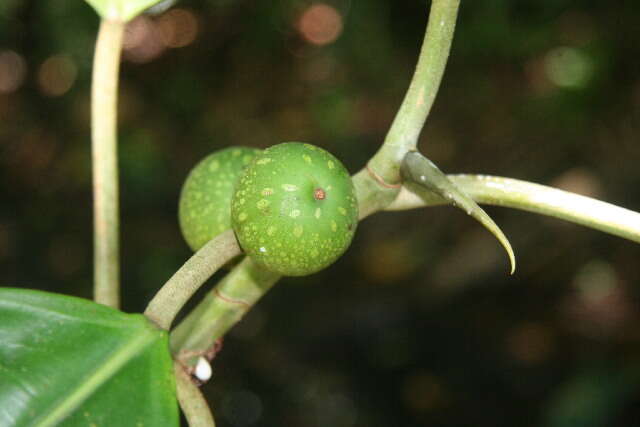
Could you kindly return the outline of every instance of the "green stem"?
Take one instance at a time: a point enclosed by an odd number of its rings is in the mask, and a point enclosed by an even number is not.
[[[460,0],[433,0],[431,6],[427,28],[416,69],[409,88],[381,148],[369,162],[368,166],[374,174],[388,184],[396,184],[401,181],[400,172],[400,164],[406,153],[416,149],[419,136],[436,97],[448,58],[452,42]]]
[[[91,107],[92,113],[92,153],[93,175],[94,213],[94,296],[95,301],[115,308],[119,307],[119,217],[117,154],[117,99],[118,77],[124,23],[116,20],[102,20],[97,39],[93,66]]]
[[[165,284],[151,300],[144,313],[149,318],[162,328],[168,330],[178,312],[204,282],[224,264],[241,253],[233,231],[228,230],[210,241],[192,256]]]
[[[190,377],[178,363],[174,363],[174,368],[178,401],[190,427],[215,427],[214,419],[210,409],[205,399],[196,385],[192,381]]]
[[[479,203],[514,208],[558,218],[579,224],[640,243],[640,213],[623,208],[598,200],[542,185],[509,178],[483,175],[464,175],[447,175],[453,183]],[[450,202],[432,193],[432,198],[422,198],[404,188],[398,197],[387,209],[391,211],[409,209],[426,206],[449,204]]]
[[[367,166],[353,177],[361,219],[388,206],[397,197],[400,190],[400,167],[402,159],[407,152],[415,149],[419,135],[436,96],[449,54],[460,0],[433,0],[426,32],[415,73],[407,93],[381,148],[370,161]],[[211,294],[173,331],[171,340],[173,353],[185,352],[192,355],[207,351],[232,326],[237,322],[251,305],[278,280],[278,276],[271,276],[265,272],[255,272],[256,266],[250,266],[248,259],[235,268],[220,284],[219,288],[224,290],[223,294],[249,304],[242,309]],[[255,290],[253,294],[245,295],[244,288]]]
[[[249,257],[245,257],[241,263],[235,267],[171,333],[171,351],[181,359],[180,353],[192,356],[204,354],[233,326],[240,321],[245,314],[277,281],[281,276],[263,269],[253,262]]]

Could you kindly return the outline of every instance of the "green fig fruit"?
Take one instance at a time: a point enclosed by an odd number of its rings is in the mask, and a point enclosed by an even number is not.
[[[243,250],[259,264],[268,269],[282,275],[297,276],[312,274],[332,264],[350,246],[358,221],[358,205],[353,184],[349,173],[339,160],[326,151],[313,145],[293,142],[275,145],[259,153],[245,170],[237,184],[231,203],[232,226]]]
[[[199,162],[190,172],[182,187],[179,204],[179,222],[182,234],[191,249],[195,252],[210,240],[225,231],[231,228],[230,211],[230,202],[236,182],[241,175],[244,169],[261,150],[245,147],[230,147],[212,153]]]

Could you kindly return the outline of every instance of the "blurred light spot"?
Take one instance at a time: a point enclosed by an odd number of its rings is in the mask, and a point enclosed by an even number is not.
[[[44,190],[42,186],[48,183],[50,168],[57,151],[57,142],[53,133],[38,128],[34,128],[24,132],[18,144],[13,145],[12,150],[6,151],[6,158],[9,163],[18,166],[11,169],[14,174],[13,179],[16,179],[40,191]],[[50,188],[47,184],[46,188]]]
[[[348,395],[338,392],[330,392],[313,401],[316,422],[315,425],[322,426],[345,427],[352,427],[357,422],[357,409],[353,401]]]
[[[580,88],[585,86],[590,79],[593,73],[593,64],[591,58],[581,51],[577,49],[569,47],[558,47],[548,52],[545,58],[545,69],[547,77],[552,83],[560,87],[569,88]]]
[[[402,394],[405,405],[415,412],[423,412],[435,409],[443,405],[445,399],[442,387],[439,381],[431,374],[423,372],[418,372],[410,375],[405,379],[402,388]]]
[[[602,185],[596,176],[588,170],[583,168],[574,168],[567,171],[554,179],[551,183],[551,185],[560,189],[571,192],[594,198],[600,198],[602,195]]]
[[[155,22],[151,19],[145,16],[139,16],[129,23],[126,28],[123,41],[124,57],[128,60],[135,63],[144,63],[152,61],[161,55],[166,48],[160,36],[160,32]]]
[[[71,88],[75,81],[77,76],[77,66],[69,56],[64,54],[59,54],[50,57],[42,63],[38,71],[38,82],[41,90],[45,95],[52,96],[59,96],[63,95]]]
[[[305,40],[312,44],[321,46],[329,44],[335,41],[341,35],[343,28],[343,19],[339,12],[333,7],[322,3],[312,5],[304,11],[300,17],[297,26],[300,33]]]
[[[536,323],[526,323],[517,326],[510,331],[507,336],[507,347],[510,354],[517,360],[523,363],[530,364],[540,363],[547,359],[553,348],[552,338],[548,328]]]
[[[75,236],[67,235],[53,237],[48,250],[48,257],[49,265],[55,276],[61,279],[66,279],[81,270],[85,262],[87,253],[86,249],[80,241]]]
[[[246,390],[231,392],[227,392],[221,403],[221,412],[231,425],[240,427],[254,424],[261,418],[263,407],[261,399],[253,392]]]
[[[305,62],[305,66],[302,68],[303,76],[307,81],[316,82],[323,81],[335,76],[337,65],[335,58],[330,55],[320,55]]]
[[[411,240],[396,238],[379,242],[369,245],[361,252],[359,262],[362,273],[366,275],[371,282],[384,284],[385,283],[389,284],[407,277],[413,273],[420,264],[420,260],[413,256],[415,252],[412,247]]]
[[[455,245],[448,249],[441,261],[435,266],[434,277],[432,285],[433,290],[444,295],[462,291],[468,284],[476,281],[479,276],[501,268],[506,272],[507,261],[503,251],[495,242],[495,238],[481,229],[465,229],[465,239],[456,239]]]
[[[23,83],[27,68],[24,58],[17,53],[9,50],[0,52],[0,93],[10,93],[16,91]]]
[[[174,9],[158,18],[157,25],[160,36],[164,45],[170,48],[177,48],[186,46],[192,43],[196,38],[198,31],[198,23],[195,15],[190,11],[182,9]]]
[[[625,336],[625,326],[633,317],[634,308],[633,303],[620,281],[614,268],[607,262],[600,260],[594,260],[583,266],[573,279],[574,292],[567,299],[562,307],[571,328],[586,336],[604,339],[616,335]]]
[[[614,269],[608,263],[601,261],[595,261],[586,265],[579,271],[574,279],[574,285],[578,290],[581,296],[584,300],[597,302],[608,296],[615,290],[617,283],[617,277]]]

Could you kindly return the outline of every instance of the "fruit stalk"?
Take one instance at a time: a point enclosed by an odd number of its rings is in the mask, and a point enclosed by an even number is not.
[[[232,231],[228,230],[210,241],[199,250],[167,281],[150,302],[144,313],[150,319],[156,323],[160,328],[168,330],[178,312],[204,282],[229,260],[241,253],[240,248]]]

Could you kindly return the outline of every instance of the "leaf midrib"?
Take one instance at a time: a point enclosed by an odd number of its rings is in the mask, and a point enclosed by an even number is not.
[[[56,425],[61,421],[90,396],[102,385],[109,379],[115,375],[125,364],[139,354],[141,350],[147,347],[153,342],[157,332],[143,326],[140,329],[140,333],[136,333],[132,338],[110,354],[101,365],[96,368],[77,388],[63,398],[59,400],[47,411],[34,420],[33,425],[40,427],[52,426]]]

